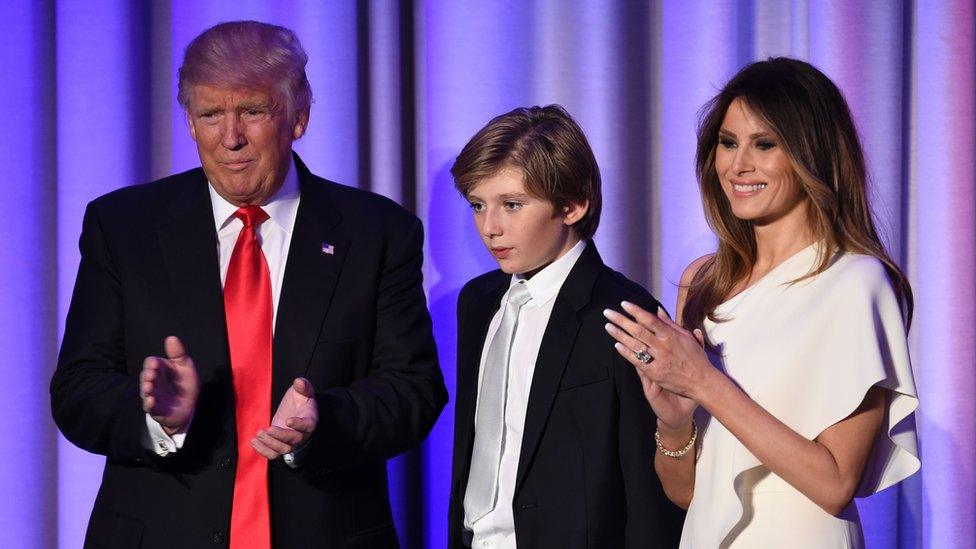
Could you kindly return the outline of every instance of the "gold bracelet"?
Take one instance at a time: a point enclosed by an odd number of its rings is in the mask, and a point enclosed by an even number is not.
[[[660,453],[668,457],[676,459],[681,457],[688,453],[695,445],[698,434],[698,430],[697,423],[692,419],[693,432],[690,440],[685,446],[677,450],[669,450],[662,445],[660,438],[660,433],[657,429],[654,436],[657,447]]]

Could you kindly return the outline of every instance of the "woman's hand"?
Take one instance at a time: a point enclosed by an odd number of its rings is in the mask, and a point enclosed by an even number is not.
[[[700,331],[690,332],[671,321],[661,308],[656,316],[634,304],[623,302],[622,306],[633,318],[612,310],[603,311],[610,322],[606,327],[607,331],[617,342],[615,346],[618,352],[636,368],[644,389],[645,396],[658,418],[668,429],[681,430],[690,425],[692,415],[697,405],[695,398],[696,393],[709,374],[716,372],[708,361],[703,349],[703,337]],[[646,363],[637,356],[642,349],[652,359]]]

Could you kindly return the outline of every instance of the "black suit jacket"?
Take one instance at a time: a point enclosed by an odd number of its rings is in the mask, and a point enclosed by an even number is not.
[[[64,435],[81,448],[107,456],[103,479],[89,525],[86,547],[205,547],[227,541],[236,458],[233,395],[214,223],[207,180],[199,168],[152,183],[121,189],[93,201],[87,208],[80,243],[82,256],[57,367],[51,385],[53,416]],[[422,228],[418,220],[393,202],[370,193],[332,183],[312,175],[297,157],[301,197],[280,294],[273,346],[273,410],[295,377],[305,376],[314,384],[320,419],[300,469],[291,469],[279,460],[270,463],[269,480],[274,546],[279,547],[395,547],[397,543],[388,497],[385,460],[419,443],[431,428],[447,400],[421,284]],[[179,335],[195,362],[203,386],[184,448],[164,459],[143,448],[140,440],[146,425],[136,382],[145,356],[163,355],[162,341],[167,335]],[[322,253],[323,242],[334,246],[333,254]]]
[[[624,299],[654,311],[659,304],[642,288],[604,265],[593,243],[589,242],[558,294],[541,343],[530,390],[516,480],[513,508],[517,543],[520,548],[635,548],[677,547],[684,514],[667,499],[653,468],[655,423],[634,368],[617,354],[605,329],[604,308],[618,309]],[[510,282],[510,275],[495,270],[472,280],[461,290],[458,300],[457,386],[453,469],[449,524],[449,547],[463,547],[463,503],[474,439],[474,422],[480,359],[489,325]]]

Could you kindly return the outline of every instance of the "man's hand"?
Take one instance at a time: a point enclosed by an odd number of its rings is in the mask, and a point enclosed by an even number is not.
[[[311,383],[306,378],[296,378],[283,397],[273,417],[271,428],[260,431],[251,441],[252,447],[260,454],[270,460],[276,459],[286,454],[293,452],[311,437],[317,425],[318,419],[317,406],[314,396],[314,390]]]
[[[162,426],[166,434],[173,435],[187,426],[193,415],[200,388],[199,378],[192,359],[187,354],[181,341],[176,336],[168,336],[164,342],[166,358],[156,357],[147,357],[144,361],[143,368],[140,374],[140,396],[142,400],[143,410]]]

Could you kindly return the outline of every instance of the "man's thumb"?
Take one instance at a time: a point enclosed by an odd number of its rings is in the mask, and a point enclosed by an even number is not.
[[[168,359],[178,361],[186,358],[186,353],[185,348],[180,339],[175,336],[168,336],[164,342],[165,352]]]
[[[299,394],[305,397],[312,398],[314,397],[314,390],[312,385],[310,381],[303,377],[299,377],[294,380],[293,385],[294,390]]]

